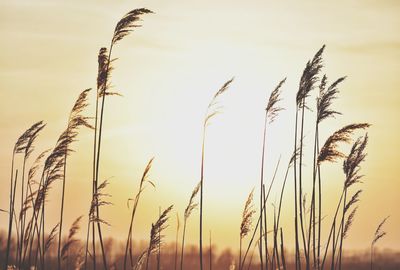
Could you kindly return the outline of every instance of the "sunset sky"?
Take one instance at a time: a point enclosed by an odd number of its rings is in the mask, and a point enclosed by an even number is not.
[[[104,228],[104,236],[126,239],[131,210],[126,202],[136,194],[141,175],[149,159],[155,157],[150,177],[157,187],[148,186],[143,194],[135,224],[134,239],[148,239],[151,223],[157,219],[159,207],[175,206],[165,241],[175,241],[176,211],[181,219],[192,190],[200,179],[201,140],[203,119],[210,99],[223,83],[235,76],[231,87],[222,98],[223,113],[215,117],[207,130],[204,198],[205,232],[212,231],[214,241],[219,248],[230,247],[237,248],[241,213],[248,194],[255,187],[255,199],[258,195],[264,110],[269,94],[280,80],[286,77],[281,104],[285,109],[267,131],[266,182],[270,183],[276,163],[281,158],[275,185],[270,196],[269,205],[277,201],[289,157],[293,149],[295,98],[300,77],[306,63],[322,45],[326,45],[323,73],[327,75],[330,82],[342,76],[347,76],[333,107],[344,114],[321,123],[321,142],[334,131],[349,123],[370,122],[367,162],[362,164],[363,183],[357,187],[363,189],[359,210],[345,247],[351,249],[367,249],[377,225],[386,216],[391,215],[385,227],[388,234],[378,245],[382,248],[400,249],[400,165],[400,90],[400,5],[398,1],[268,1],[264,0],[234,1],[230,0],[184,1],[171,0],[105,1],[0,1],[0,209],[8,209],[9,179],[13,146],[17,138],[36,121],[43,120],[47,125],[37,140],[35,156],[43,150],[53,146],[66,125],[69,112],[80,92],[87,88],[93,88],[86,114],[93,117],[97,69],[97,55],[100,48],[109,46],[115,25],[125,13],[135,8],[146,7],[156,13],[144,16],[142,26],[116,45],[112,55],[117,59],[112,76],[112,85],[122,96],[109,97],[106,101],[100,179],[110,179],[109,191],[113,205],[102,209],[103,217],[113,226]],[[92,131],[83,128],[73,146],[76,151],[68,159],[66,211],[66,228],[80,215],[87,216],[91,195]],[[330,222],[344,178],[341,162],[334,164],[324,164],[322,168],[325,197],[325,223]],[[283,223],[288,241],[293,240],[293,180],[291,171],[283,208]],[[315,112],[309,111],[306,118],[305,143],[307,148],[304,167],[308,175],[312,169],[313,124]],[[48,207],[50,213],[49,228],[57,223],[61,183],[56,183],[50,193]],[[198,242],[198,210],[189,220],[187,241],[194,244]],[[0,212],[0,229],[6,229],[8,215]],[[307,102],[313,110],[315,103],[315,91]],[[342,150],[346,153],[350,148],[343,145]],[[361,132],[354,137],[365,135]]]

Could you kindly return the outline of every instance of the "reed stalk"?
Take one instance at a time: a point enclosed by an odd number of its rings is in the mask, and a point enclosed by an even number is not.
[[[229,87],[233,80],[233,78],[225,83],[216,93],[213,97],[207,108],[207,110],[203,125],[202,141],[201,154],[201,161],[200,184],[200,207],[199,230],[199,254],[200,270],[203,270],[203,192],[204,172],[205,152],[206,130],[207,127],[213,117],[220,113],[219,109],[220,109],[217,105],[218,99]]]
[[[186,232],[186,228],[187,222],[193,210],[197,208],[198,205],[199,204],[194,201],[200,189],[200,181],[193,190],[187,206],[185,209],[184,214],[183,230],[182,237],[181,249],[180,266],[180,270],[183,270],[184,254],[185,238]]]

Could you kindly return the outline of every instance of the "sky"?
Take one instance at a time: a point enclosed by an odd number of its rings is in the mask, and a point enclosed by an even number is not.
[[[214,118],[207,129],[205,150],[204,209],[205,232],[212,231],[214,243],[220,248],[237,248],[242,209],[248,194],[255,187],[255,199],[259,196],[260,165],[264,111],[268,96],[281,79],[288,78],[282,89],[282,111],[276,121],[267,127],[266,182],[270,183],[276,163],[280,160],[275,184],[272,188],[269,203],[271,214],[276,203],[289,157],[293,149],[295,98],[300,77],[306,63],[322,45],[326,45],[323,72],[331,82],[342,76],[347,76],[333,107],[343,114],[321,124],[321,142],[336,130],[349,123],[366,122],[373,124],[368,130],[369,142],[366,161],[362,164],[363,183],[356,187],[363,190],[358,213],[344,248],[361,250],[368,248],[377,225],[385,217],[391,215],[385,227],[389,235],[378,243],[380,248],[400,249],[399,178],[400,93],[398,89],[400,82],[400,4],[396,1],[209,1],[122,1],[0,1],[0,180],[0,208],[7,209],[12,149],[17,138],[34,122],[43,120],[47,125],[36,142],[36,154],[54,145],[58,136],[66,126],[69,112],[82,89],[96,88],[97,56],[100,47],[109,46],[115,25],[126,12],[144,6],[156,13],[144,16],[142,26],[118,43],[113,52],[115,59],[112,81],[113,89],[122,95],[107,98],[105,112],[100,178],[110,180],[109,191],[113,205],[102,208],[103,217],[112,225],[103,229],[106,236],[125,240],[128,229],[131,209],[127,206],[128,199],[135,196],[141,175],[150,158],[155,157],[150,177],[157,187],[147,186],[142,196],[135,225],[134,239],[147,239],[153,222],[158,218],[158,208],[175,204],[166,233],[166,241],[175,241],[176,213],[183,219],[183,211],[200,176],[202,122],[210,99],[223,83],[234,77],[232,85],[220,101],[222,113]],[[68,158],[66,221],[67,227],[80,215],[87,216],[91,193],[92,131],[83,128],[73,146],[76,152]],[[325,220],[327,224],[338,200],[344,177],[340,163],[322,166]],[[290,178],[285,197],[282,220],[287,239],[292,239],[293,184]],[[305,144],[306,148],[304,168],[307,175],[312,167],[313,122],[315,111],[306,112]],[[61,183],[56,183],[48,197],[49,228],[57,223]],[[198,241],[198,210],[188,221],[187,242],[194,244]],[[87,115],[94,115],[95,90],[92,90]],[[6,229],[7,216],[0,212],[0,229]],[[308,100],[311,109],[315,104],[315,92]],[[341,146],[345,153],[349,146]],[[365,135],[361,132],[354,137]]]

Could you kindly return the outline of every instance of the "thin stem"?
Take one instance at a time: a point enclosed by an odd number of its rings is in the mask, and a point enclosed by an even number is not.
[[[309,257],[307,248],[306,243],[306,239],[304,230],[303,213],[303,206],[302,201],[303,197],[302,186],[302,167],[303,145],[304,123],[305,115],[304,117],[305,111],[305,98],[303,98],[302,105],[301,129],[300,134],[300,146],[299,167],[299,210],[300,224],[303,242],[303,245],[306,262],[306,269],[309,270]]]
[[[13,202],[13,186],[14,176],[13,178],[14,170],[14,163],[15,151],[14,149],[12,156],[11,174],[10,181],[10,195],[9,214],[9,223],[8,230],[7,245],[5,261],[5,265],[4,269],[6,269],[8,268],[9,256],[10,247],[11,243],[12,225],[13,209],[14,209]]]
[[[282,265],[284,270],[286,270],[286,265],[284,253],[284,241],[282,227],[280,228],[281,244],[281,249]]]
[[[204,170],[204,162],[205,138],[206,122],[204,123],[203,132],[202,145],[201,164],[201,168],[200,187],[200,229],[199,248],[200,270],[203,270],[203,247],[202,243],[203,231],[203,190]]]
[[[20,269],[21,267],[21,261],[23,245],[24,233],[24,226],[23,217],[21,216],[24,206],[24,200],[25,202],[24,195],[24,187],[26,162],[27,158],[27,153],[25,152],[23,163],[22,173],[21,188],[21,204],[19,220],[20,224],[20,245],[18,250],[19,250],[17,258],[17,264]],[[22,215],[25,216],[25,214]]]
[[[101,144],[102,132],[103,120],[105,103],[106,91],[105,91],[103,96],[102,97],[100,113],[99,124],[97,153],[96,164],[95,177],[96,193],[97,191],[98,180],[99,174],[100,162]],[[96,221],[99,237],[100,244],[102,253],[103,265],[104,269],[108,269],[107,265],[106,256],[104,248],[103,239],[102,235],[100,222],[98,221],[99,217],[99,207],[97,203],[96,205],[96,211],[97,221]],[[113,44],[111,41],[110,48],[108,58],[106,73],[107,74],[109,73],[110,67],[111,58],[113,46]],[[108,76],[106,76],[105,83],[106,87],[107,85],[107,80]]]
[[[317,146],[318,126],[318,122],[316,121],[315,131],[313,157],[313,176],[312,191],[311,210],[309,220],[308,239],[307,248],[310,253],[310,251],[311,237],[313,240],[313,267],[315,268],[316,259],[315,246],[315,198],[316,176],[316,154],[317,156],[316,150]],[[311,235],[312,232],[312,237]]]
[[[242,260],[242,237],[239,237],[239,270],[243,269],[242,268],[242,262],[241,264]]]
[[[264,209],[263,201],[263,187],[264,171],[265,151],[266,137],[267,117],[267,110],[264,119],[263,136],[262,151],[261,162],[260,183],[260,213],[262,213],[262,209]],[[260,261],[260,269],[262,270],[264,269],[263,258],[263,254],[262,245],[261,243],[259,247]],[[260,239],[262,239],[264,234],[263,227],[263,218],[261,214],[261,219],[259,231]],[[267,246],[265,242],[265,248],[267,251]]]
[[[332,234],[334,231],[335,222],[337,217],[337,215],[339,211],[341,203],[343,199],[344,194],[344,190],[343,190],[336,209],[332,224],[329,235],[325,250],[322,262],[321,269],[324,269],[324,264],[326,259],[327,253],[329,246],[332,235]],[[333,239],[335,236],[335,234],[333,234]]]
[[[334,268],[335,252],[335,237],[336,233],[335,235],[336,223],[336,219],[333,224],[333,234],[332,249],[331,265],[331,270],[335,269]]]
[[[184,252],[185,237],[186,229],[186,221],[187,221],[185,217],[184,221],[183,232],[182,238],[181,251],[180,266],[180,270],[183,270]]]
[[[344,201],[343,206],[343,210],[341,223],[340,236],[339,256],[339,270],[341,270],[342,258],[343,239],[344,237],[344,225],[345,213],[347,194],[347,188],[345,188]]]
[[[174,266],[174,270],[177,270],[177,266],[178,250],[178,244],[179,228],[179,218],[178,220],[177,230],[176,232],[175,251]]]
[[[93,202],[97,187],[96,176],[96,164],[97,142],[98,120],[99,95],[99,90],[97,90],[96,95],[95,117],[94,121],[95,123],[94,130],[93,151],[92,175],[93,178],[92,183],[92,198],[91,203]],[[87,260],[89,249],[90,223],[91,225],[90,216],[90,209],[89,212],[88,221],[87,232],[86,241],[85,254],[85,258],[84,269],[86,270],[87,268]],[[92,222],[92,234],[93,244],[92,242],[93,250],[93,264],[94,270],[96,269],[95,248],[95,229],[94,222]]]
[[[61,250],[62,234],[63,216],[64,208],[65,188],[67,164],[67,151],[65,151],[64,158],[63,173],[62,186],[61,205],[60,214],[60,218],[58,236],[58,243],[57,258],[57,262],[58,270],[62,269],[61,268]],[[67,129],[67,135],[68,137],[69,130],[69,126]]]
[[[294,206],[295,214],[295,260],[296,270],[301,270],[301,266],[299,250],[298,223],[298,218],[297,191],[297,157],[295,154],[294,161],[294,190],[295,196],[294,200],[295,208]],[[297,148],[297,136],[298,116],[298,109],[296,106],[295,130],[295,136],[294,150],[296,154]]]
[[[245,261],[249,251],[253,242],[258,229],[258,227],[261,221],[263,210],[263,208],[259,215],[256,225],[249,243],[245,253],[243,259],[242,265],[244,266]],[[276,166],[275,170],[274,175],[271,182],[264,202],[263,207],[265,207],[267,201],[273,184],[275,180],[277,171],[280,163],[280,160],[279,160]],[[258,240],[261,241],[261,239]]]
[[[159,230],[158,233],[158,246],[157,263],[157,270],[160,270],[161,256],[161,233],[160,231],[162,230]],[[159,207],[159,218],[161,215],[161,207]]]
[[[317,164],[318,176],[318,205],[319,203],[318,210],[318,232],[317,259],[318,270],[322,269],[321,268],[320,254],[321,250],[321,241],[322,213],[322,194],[321,175],[320,164]],[[317,136],[317,151],[319,154],[319,136]]]

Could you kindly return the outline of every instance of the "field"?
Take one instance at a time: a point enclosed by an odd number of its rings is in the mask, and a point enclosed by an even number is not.
[[[243,107],[235,107],[236,111],[225,110],[225,105],[235,93],[237,77],[220,78],[208,98],[195,100],[205,113],[201,118],[190,119],[191,126],[183,124],[165,129],[176,137],[180,148],[191,148],[196,155],[196,170],[177,164],[157,162],[157,156],[148,158],[144,166],[134,165],[135,179],[119,183],[115,190],[113,175],[121,176],[132,171],[129,165],[121,172],[121,164],[133,164],[136,157],[129,157],[130,149],[129,142],[117,137],[119,130],[110,128],[107,124],[121,121],[113,99],[124,98],[125,91],[119,88],[119,80],[124,80],[117,70],[136,65],[135,61],[124,62],[123,44],[135,39],[135,35],[146,30],[146,19],[160,15],[147,8],[134,8],[117,19],[106,46],[98,48],[95,86],[83,90],[76,96],[74,104],[66,104],[61,98],[51,102],[38,101],[51,116],[51,106],[71,108],[61,132],[51,143],[52,148],[43,147],[41,136],[51,124],[38,119],[20,134],[13,133],[12,153],[6,153],[8,163],[0,167],[8,178],[2,179],[1,200],[0,269],[201,269],[240,269],[307,269],[400,269],[400,255],[395,238],[399,231],[389,231],[398,225],[398,210],[384,199],[372,202],[362,198],[365,192],[375,193],[365,167],[370,157],[368,150],[374,139],[374,123],[359,118],[368,112],[356,111],[357,106],[342,106],[341,100],[350,94],[341,92],[349,77],[329,75],[329,44],[307,49],[309,59],[303,59],[301,72],[294,79],[283,76],[272,83],[273,87],[266,90],[266,98],[257,104],[247,103],[242,97]],[[156,114],[162,123],[163,115],[151,101],[144,99],[143,122],[130,123],[129,128],[139,130],[148,128],[145,116]],[[248,140],[231,139],[214,128],[223,125],[228,118],[244,132]],[[257,119],[241,121],[241,110],[259,105]],[[223,180],[217,185],[215,180],[227,170],[232,170],[231,175],[239,172],[243,182]],[[182,141],[178,134],[187,134],[189,128],[198,133],[197,143]],[[158,166],[172,172],[169,176],[157,174],[158,178],[171,179],[162,183],[152,175]],[[171,175],[179,178],[188,171],[197,180],[187,183],[173,179]],[[245,148],[259,138],[257,151],[250,157]],[[179,110],[179,117],[189,117],[191,108],[183,105],[185,109]],[[246,122],[257,122],[259,132],[253,134]],[[214,149],[224,144],[226,152],[215,154]],[[179,107],[181,102],[172,98],[171,108]],[[280,121],[284,121],[286,129],[276,132]],[[165,136],[154,129],[155,137],[161,140]],[[393,172],[382,173],[382,178],[393,176]],[[361,235],[362,241],[353,239],[352,234]],[[212,181],[209,172],[218,172]],[[359,214],[365,224],[357,224]],[[168,141],[157,145],[168,148]],[[224,205],[225,212],[215,212]],[[178,160],[193,159],[189,155]],[[154,137],[148,136],[150,146]],[[227,113],[236,117],[224,118]],[[113,221],[113,216],[124,216]],[[229,231],[236,233],[233,240]],[[355,101],[363,103],[362,96]],[[249,90],[245,96],[252,96]]]

